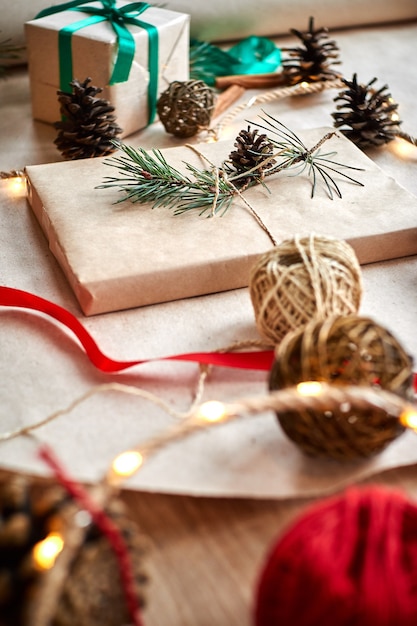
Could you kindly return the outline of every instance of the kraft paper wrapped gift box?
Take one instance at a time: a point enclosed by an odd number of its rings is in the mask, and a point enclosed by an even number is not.
[[[32,108],[32,114],[35,120],[53,123],[61,119],[56,90],[71,91],[65,76],[83,80],[90,76],[93,85],[103,88],[102,97],[110,101],[115,108],[118,124],[123,129],[122,138],[147,126],[151,121],[157,98],[173,80],[185,81],[189,76],[189,15],[177,12],[149,6],[136,18],[147,26],[142,27],[126,22],[126,27],[133,37],[135,48],[134,57],[127,80],[109,85],[115,61],[120,50],[117,35],[110,22],[105,20],[77,29],[76,25],[87,19],[94,21],[94,16],[79,10],[63,11],[29,21],[25,25]],[[74,30],[70,40],[70,52],[59,52],[64,27]],[[87,2],[82,5],[103,8],[102,2]],[[121,9],[130,3],[119,1],[115,5]],[[60,69],[60,62],[66,70]],[[72,73],[69,65],[72,61]]]
[[[126,201],[116,203],[122,196],[117,189],[97,189],[107,176],[117,175],[116,169],[105,164],[109,158],[96,159],[27,166],[29,201],[49,241],[50,247],[67,277],[84,313],[90,315],[147,305],[247,286],[251,268],[260,255],[272,247],[271,240],[239,197],[225,215],[209,218],[200,216],[196,210],[174,216],[171,209]],[[344,197],[330,200],[324,187],[318,184],[315,196],[311,198],[311,182],[305,173],[295,177],[281,173],[267,179],[270,194],[260,185],[247,190],[244,195],[278,242],[296,235],[304,236],[314,233],[346,240],[355,248],[360,264],[417,254],[417,199],[384,172],[352,143],[342,136],[337,136],[328,141],[328,149],[337,151],[337,161],[364,169],[352,173],[364,186],[355,185],[335,175]],[[208,165],[189,146],[161,150],[169,164],[184,171],[185,161],[203,170]],[[233,147],[233,141],[199,144],[198,149],[216,165],[220,165]],[[299,132],[307,147],[312,147],[330,128]]]

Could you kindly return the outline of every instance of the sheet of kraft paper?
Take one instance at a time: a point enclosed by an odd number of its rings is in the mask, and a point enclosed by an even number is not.
[[[219,349],[236,341],[258,338],[247,288],[85,318],[67,280],[54,257],[37,220],[24,196],[12,196],[7,181],[0,181],[1,283],[32,292],[67,308],[83,323],[107,355],[122,360]],[[408,431],[379,456],[359,464],[345,465],[307,459],[285,438],[272,413],[217,427],[161,450],[127,485],[131,489],[176,493],[283,498],[326,493],[348,483],[392,468],[417,464],[416,435]],[[97,385],[114,381],[144,388],[162,398],[179,411],[187,410],[193,398],[199,371],[195,365],[157,362],[112,376],[99,373],[87,360],[78,343],[56,324],[24,310],[4,308],[0,309],[0,370],[1,432],[5,432],[34,423],[65,408]],[[0,445],[0,463],[3,468],[45,475],[49,472],[37,457],[37,441],[50,443],[71,473],[81,480],[101,479],[116,454],[172,427],[176,422],[165,411],[144,400],[115,392],[104,392],[92,396],[74,410],[36,431],[36,441],[21,437]],[[404,129],[416,137],[415,99],[417,75],[409,70],[417,34],[416,24],[340,31],[334,34],[341,48],[342,70],[347,77],[356,71],[364,82],[377,75],[382,85],[386,82],[398,103]],[[391,330],[417,363],[417,337],[415,330],[417,303],[417,256],[363,266],[364,297],[359,311]],[[54,128],[31,120],[27,73],[18,69],[0,83],[0,132],[3,148],[0,154],[1,171],[61,160],[53,144]],[[319,95],[273,102],[269,111],[290,127],[306,129],[329,125],[329,116],[334,107],[334,93],[327,91]],[[231,400],[266,392],[266,374],[215,368],[207,382],[203,399]],[[395,141],[384,148],[366,152],[369,157],[412,194],[417,196],[416,152],[406,150],[405,142]],[[131,138],[135,146],[175,147],[179,142],[166,134],[159,123]],[[232,139],[260,109],[256,107],[243,112],[227,126],[221,138]],[[389,48],[390,56],[381,54]],[[246,101],[253,93],[242,96]],[[73,180],[74,194],[78,184]]]

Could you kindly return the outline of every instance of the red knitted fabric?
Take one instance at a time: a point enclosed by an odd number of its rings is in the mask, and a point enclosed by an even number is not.
[[[280,538],[268,556],[259,581],[256,597],[254,623],[259,626],[417,626],[417,507],[402,494],[379,486],[365,489],[351,488],[340,496],[329,499],[313,507]]]

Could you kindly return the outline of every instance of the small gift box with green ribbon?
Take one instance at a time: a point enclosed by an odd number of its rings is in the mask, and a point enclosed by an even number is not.
[[[174,80],[185,81],[189,76],[189,15],[152,6],[145,2],[128,2],[121,0],[103,0],[90,2],[86,0],[73,0],[44,10],[25,25],[33,118],[52,124],[60,119],[57,90],[72,91],[69,82],[75,78],[81,81],[90,76],[93,85],[103,88],[101,97],[108,99],[115,108],[118,124],[123,130],[122,137],[136,132],[154,121],[158,96]]]

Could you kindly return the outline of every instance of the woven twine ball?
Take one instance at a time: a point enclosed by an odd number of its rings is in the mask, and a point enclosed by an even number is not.
[[[358,311],[362,294],[362,279],[360,266],[354,251],[350,245],[344,241],[322,236],[313,235],[304,238],[296,237],[283,242],[263,255],[252,268],[249,280],[249,289],[258,331],[268,344],[277,345],[291,331],[302,327],[314,317],[323,318],[333,314],[352,314]]]
[[[161,122],[167,132],[179,137],[191,137],[201,130],[208,128],[214,108],[215,98],[215,94],[213,90],[201,80],[192,80],[184,82],[176,81],[170,83],[169,88],[160,95],[157,105],[157,111]]]
[[[322,381],[336,385],[370,386],[389,391],[408,400],[412,399],[412,360],[391,333],[370,319],[356,315],[342,316],[335,315],[323,320],[311,320],[303,329],[289,333],[275,350],[275,359],[270,373],[269,390],[277,390],[293,386],[303,381]],[[337,412],[308,409],[298,412],[289,411],[277,414],[279,422],[286,435],[308,455],[347,460],[374,455],[382,450],[405,430],[396,417],[389,414],[385,408],[354,411],[348,403],[342,404]]]
[[[375,485],[362,488],[352,487],[342,493],[309,506],[270,546],[258,577],[254,606],[254,626],[395,626],[414,626],[417,622],[417,532],[417,505],[401,492]]]

